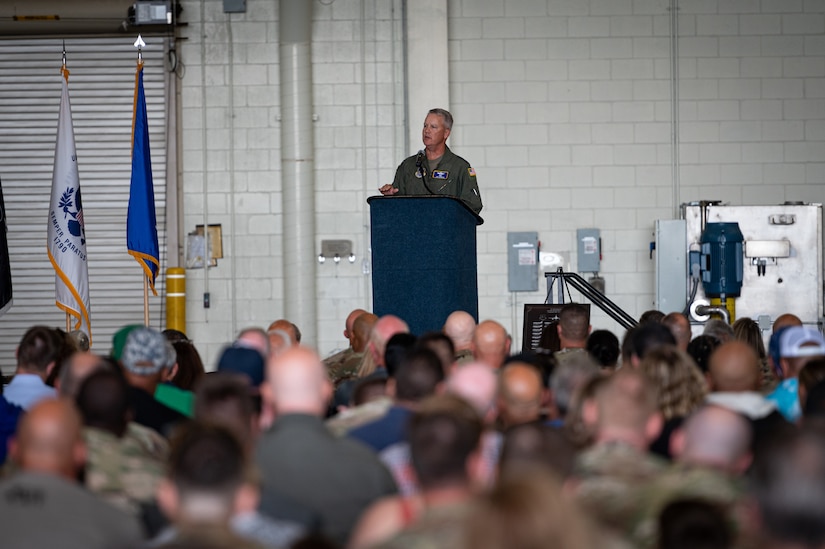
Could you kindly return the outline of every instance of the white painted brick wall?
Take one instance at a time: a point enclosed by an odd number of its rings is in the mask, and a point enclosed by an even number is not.
[[[821,0],[698,0],[680,3],[680,194],[674,198],[671,178],[669,21],[666,0],[453,0],[448,2],[450,106],[457,119],[450,146],[476,167],[485,204],[485,224],[478,229],[480,317],[497,319],[521,339],[520,320],[512,325],[513,307],[544,300],[544,278],[536,294],[508,295],[506,275],[506,232],[517,230],[538,230],[544,250],[564,253],[575,271],[575,228],[601,228],[608,295],[635,317],[653,305],[653,265],[647,251],[654,219],[671,216],[680,201],[714,198],[737,204],[767,204],[791,200],[821,200],[825,193],[825,17]],[[188,68],[181,82],[184,224],[188,231],[204,221],[223,224],[225,257],[208,275],[212,309],[200,306],[207,283],[204,271],[189,271],[189,330],[211,366],[222,345],[247,324],[264,326],[282,314],[280,154],[276,2],[249,0],[247,14],[224,15],[217,3],[207,5],[205,30],[201,28],[199,1],[183,0],[188,26],[180,53]],[[337,0],[329,6],[315,2],[313,31],[317,247],[324,238],[352,239],[357,262],[318,266],[318,346],[324,354],[345,344],[340,334],[344,317],[352,308],[370,306],[370,278],[362,274],[362,260],[368,256],[368,215],[365,199],[390,178],[405,155],[400,1],[364,0],[366,19],[362,32],[362,0]],[[206,89],[201,89],[201,30],[208,33]],[[594,313],[593,326],[621,330],[601,313]],[[202,148],[203,103],[206,108],[207,148]],[[230,61],[227,26],[231,19],[234,52]],[[234,188],[228,171],[234,143]],[[204,190],[203,155],[209,173]]]

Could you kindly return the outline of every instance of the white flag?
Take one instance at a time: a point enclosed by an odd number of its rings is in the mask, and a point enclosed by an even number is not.
[[[67,83],[68,73],[62,79],[62,88],[54,162],[53,176],[48,224],[48,236],[47,247],[50,260],[55,270],[55,292],[56,306],[76,319],[73,329],[85,331],[91,340],[89,293],[85,230],[70,101]]]

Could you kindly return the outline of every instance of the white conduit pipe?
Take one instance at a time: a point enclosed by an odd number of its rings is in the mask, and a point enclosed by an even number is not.
[[[303,334],[302,342],[316,345],[316,282],[314,154],[311,54],[312,2],[305,0],[279,0],[279,57],[280,79],[283,239],[284,317],[298,325]]]
[[[680,173],[680,102],[679,87],[680,83],[679,64],[679,0],[670,0],[669,13],[671,98],[671,162],[673,214],[675,219],[680,217],[681,192]]]

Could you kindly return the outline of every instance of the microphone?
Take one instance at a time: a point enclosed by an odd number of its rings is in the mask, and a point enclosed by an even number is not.
[[[423,169],[424,149],[420,150],[419,150],[416,156],[416,160],[415,164],[417,169],[417,173],[424,175]]]

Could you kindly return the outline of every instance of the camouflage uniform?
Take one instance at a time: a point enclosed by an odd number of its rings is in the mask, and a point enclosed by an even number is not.
[[[254,540],[242,537],[231,531],[227,525],[197,523],[185,525],[179,530],[172,528],[167,530],[150,542],[148,546],[157,549],[184,547],[198,547],[204,549],[265,549],[265,546]]]
[[[560,366],[563,362],[580,353],[584,353],[587,351],[582,348],[568,348],[560,350],[554,353],[554,357]]]
[[[165,464],[168,454],[168,444],[162,436],[150,429],[134,423],[130,423],[124,436],[120,438],[106,431],[86,426],[83,432],[87,448],[87,457],[85,483],[87,488],[105,500],[127,512],[137,515],[140,511],[140,504],[154,501],[156,488],[165,471]]]
[[[344,381],[356,378],[361,363],[365,354],[364,352],[358,353],[352,351],[345,360],[341,362],[334,368],[328,369],[328,375],[330,380],[336,387]]]
[[[348,346],[348,348],[340,351],[326,358],[322,361],[329,375],[331,380],[333,380],[333,372],[334,372],[341,368],[346,361],[354,352],[352,348]]]
[[[642,452],[631,445],[619,442],[600,443],[581,453],[576,460],[573,476],[578,479],[575,491],[575,498],[581,507],[608,531],[621,536],[628,536],[640,512],[643,490],[648,481],[652,481],[666,469],[667,462],[646,452]]]
[[[464,350],[457,351],[455,355],[455,363],[459,365],[469,363],[475,360],[472,351],[468,349],[462,349]]]
[[[629,533],[635,545],[644,549],[656,547],[658,536],[658,518],[662,510],[671,502],[683,499],[699,499],[718,506],[725,511],[737,541],[735,548],[753,546],[741,535],[756,531],[745,524],[743,508],[740,504],[744,493],[743,487],[740,482],[732,477],[714,469],[683,464],[675,464],[656,477],[655,481],[647,483],[641,491],[639,514]]]
[[[327,428],[336,436],[344,436],[350,430],[378,419],[384,416],[393,404],[393,400],[387,397],[383,397],[356,407],[348,409],[326,421]]]
[[[428,508],[421,517],[408,527],[389,540],[377,545],[375,549],[453,549],[465,546],[464,537],[464,524],[471,510],[471,503],[458,503],[454,504]]]

